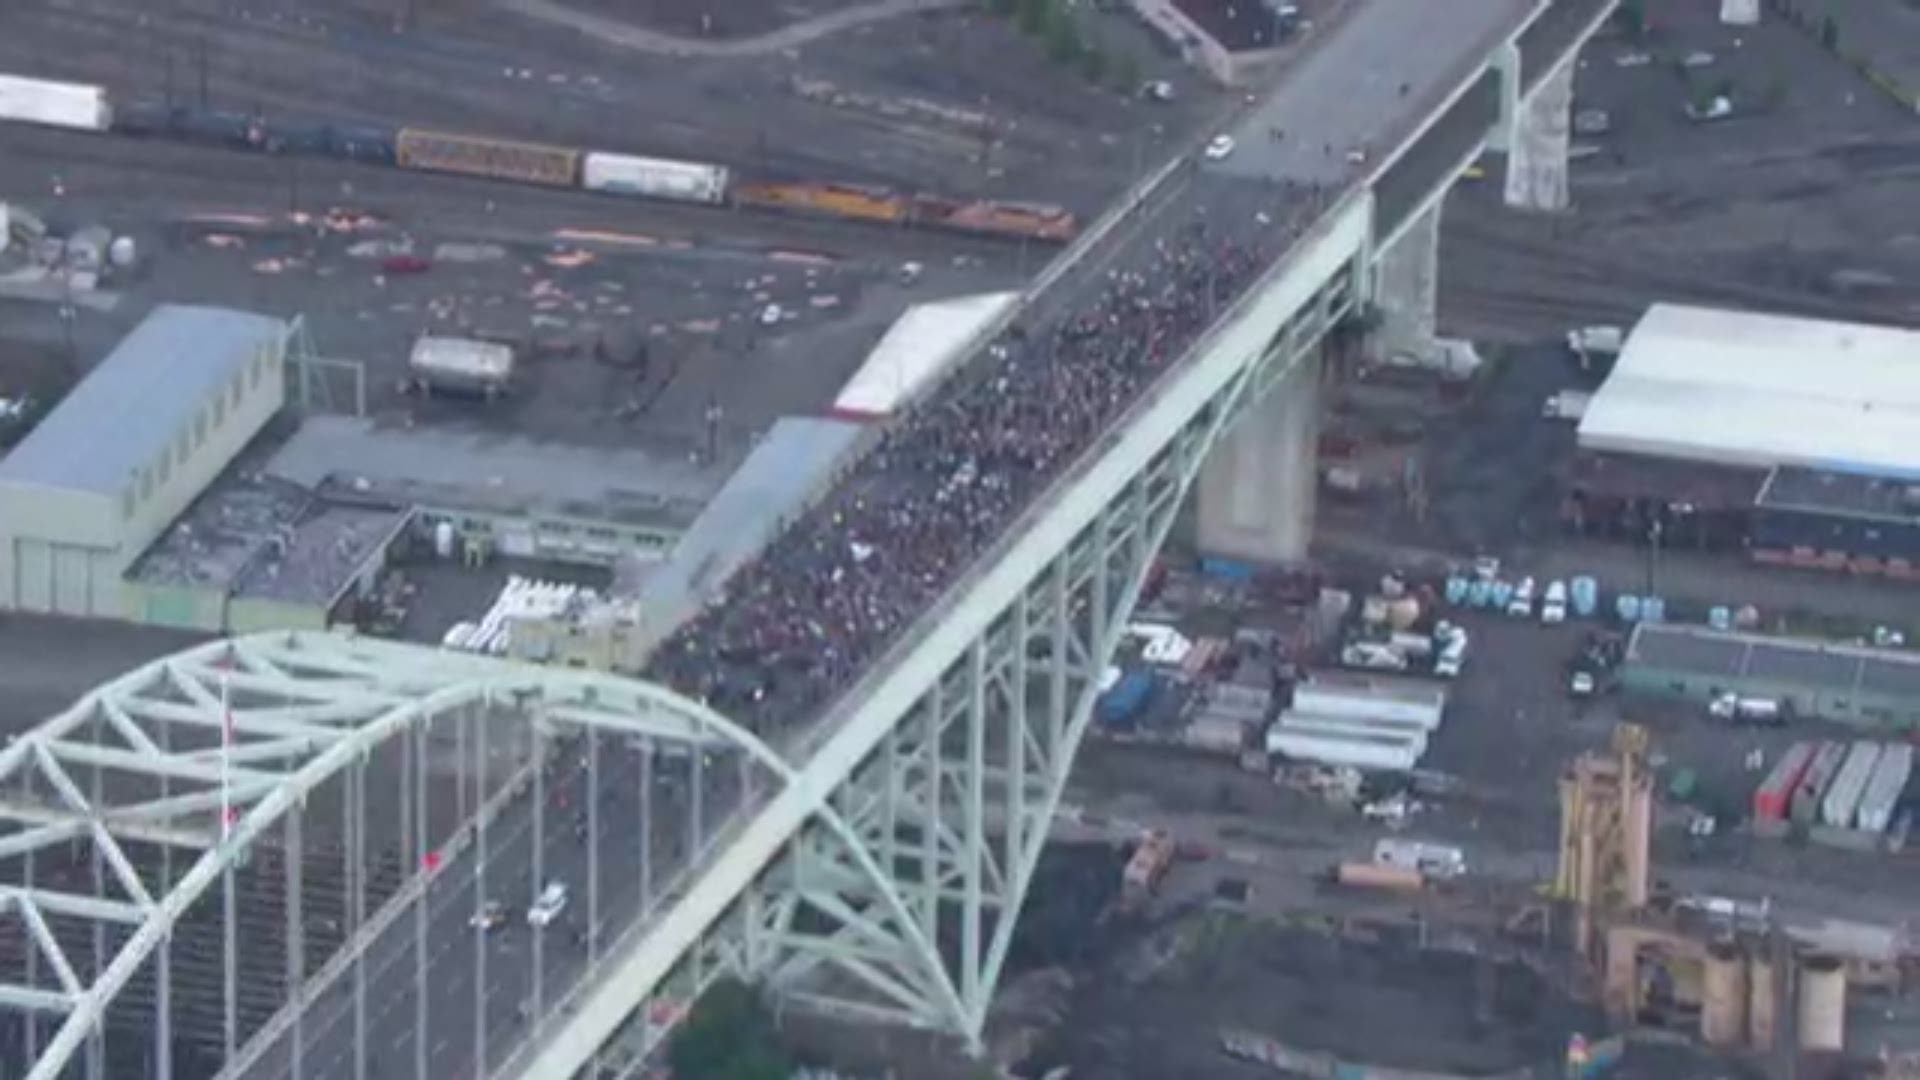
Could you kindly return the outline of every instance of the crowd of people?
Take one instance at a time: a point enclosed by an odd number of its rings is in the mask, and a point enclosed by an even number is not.
[[[900,418],[828,495],[733,577],[724,593],[656,650],[648,675],[766,735],[808,721],[842,692],[984,552],[1044,488],[1088,447],[1327,207],[1326,188],[1233,180],[1190,194],[1201,206],[1157,229],[1148,226],[1108,267],[1095,271],[1051,317],[1027,312],[966,369]]]

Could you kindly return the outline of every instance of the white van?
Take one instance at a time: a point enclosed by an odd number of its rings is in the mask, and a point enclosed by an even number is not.
[[[1416,871],[1430,879],[1442,880],[1460,877],[1468,871],[1463,851],[1457,846],[1391,838],[1384,838],[1376,842],[1374,853],[1375,864]]]

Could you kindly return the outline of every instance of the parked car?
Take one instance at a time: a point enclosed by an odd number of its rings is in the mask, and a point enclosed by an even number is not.
[[[1509,616],[1517,618],[1529,618],[1533,615],[1534,603],[1535,581],[1531,576],[1522,578],[1515,588],[1507,605],[1507,612]]]
[[[469,926],[474,929],[485,932],[497,929],[506,923],[508,916],[506,906],[497,900],[488,900],[469,918]]]
[[[1233,153],[1236,145],[1231,135],[1221,134],[1215,136],[1207,145],[1204,151],[1204,155],[1207,159],[1216,161],[1225,159]]]
[[[1565,582],[1560,579],[1549,582],[1543,597],[1540,613],[1542,623],[1548,625],[1563,623],[1567,616],[1568,591]]]

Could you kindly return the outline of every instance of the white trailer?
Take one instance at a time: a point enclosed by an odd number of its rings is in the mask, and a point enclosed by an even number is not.
[[[1323,716],[1345,716],[1408,721],[1432,732],[1440,727],[1447,698],[1447,689],[1434,683],[1417,680],[1333,672],[1317,673],[1295,688],[1292,708],[1298,712]]]
[[[590,151],[583,160],[582,186],[589,190],[670,200],[715,205],[726,201],[730,174],[725,166]]]
[[[1308,733],[1346,735],[1387,735],[1406,738],[1415,741],[1423,752],[1430,733],[1417,724],[1397,719],[1327,716],[1289,710],[1280,714],[1275,722],[1280,726]]]
[[[1823,798],[1821,820],[1830,827],[1847,828],[1853,824],[1859,804],[1877,765],[1881,750],[1880,744],[1866,740],[1853,743],[1839,772]]]
[[[1268,732],[1267,751],[1292,760],[1371,771],[1405,772],[1412,770],[1424,752],[1423,742],[1389,735],[1352,735],[1318,734],[1276,726]]]
[[[1391,838],[1377,840],[1374,850],[1374,862],[1379,865],[1417,871],[1431,879],[1447,879],[1461,876],[1467,871],[1467,864],[1464,851],[1455,845]]]
[[[112,114],[106,91],[102,87],[0,74],[0,119],[72,129],[102,132],[110,129]]]
[[[414,387],[424,393],[439,390],[477,394],[490,398],[504,395],[510,387],[515,365],[513,348],[496,342],[427,335],[417,340],[410,357],[409,365]]]
[[[1911,777],[1913,762],[1913,747],[1906,744],[1892,744],[1885,747],[1859,802],[1856,820],[1857,827],[1865,832],[1880,833],[1888,829]]]

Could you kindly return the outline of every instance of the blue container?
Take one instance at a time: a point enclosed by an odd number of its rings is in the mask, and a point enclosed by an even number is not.
[[[1710,609],[1708,617],[1709,626],[1713,629],[1725,632],[1731,628],[1732,620],[1731,609],[1723,605],[1716,605]]]
[[[1457,575],[1447,577],[1444,588],[1444,596],[1447,603],[1452,606],[1459,606],[1466,602],[1472,589],[1467,578]]]
[[[1664,622],[1665,606],[1664,599],[1657,595],[1650,595],[1644,598],[1641,609],[1641,620],[1646,622],[1655,623]]]
[[[1576,614],[1581,617],[1593,617],[1598,607],[1599,592],[1596,580],[1592,577],[1583,575],[1574,578],[1570,587],[1571,601]]]
[[[1101,696],[1096,707],[1096,715],[1103,726],[1125,727],[1134,724],[1150,703],[1157,688],[1155,678],[1144,670],[1127,673],[1111,690]]]
[[[1204,575],[1224,580],[1238,582],[1250,581],[1254,575],[1254,568],[1250,565],[1236,560],[1214,557],[1205,557],[1200,560],[1199,568]]]
[[[1621,621],[1630,623],[1638,621],[1641,617],[1641,602],[1638,596],[1631,594],[1621,594],[1616,600],[1616,613]]]
[[[1505,611],[1517,588],[1514,583],[1503,581],[1495,581],[1492,585],[1492,607],[1497,610]]]
[[[1476,579],[1471,584],[1469,590],[1469,603],[1475,608],[1485,608],[1490,606],[1493,587],[1491,582],[1483,579]]]

